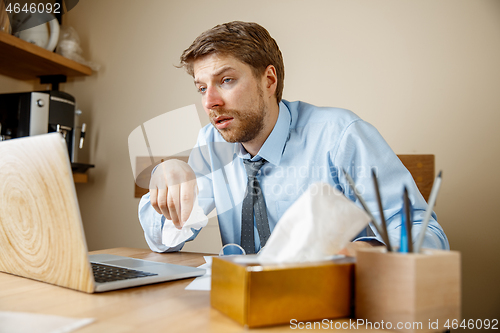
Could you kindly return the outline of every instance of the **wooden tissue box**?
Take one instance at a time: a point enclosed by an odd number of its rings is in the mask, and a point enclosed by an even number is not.
[[[366,249],[358,252],[355,274],[355,310],[356,318],[362,319],[375,325],[379,325],[384,322],[384,328],[394,329],[403,332],[442,332],[447,330],[444,326],[449,319],[448,326],[455,319],[460,321],[461,303],[461,272],[460,253],[453,251],[430,250],[424,249],[422,253],[407,253],[387,252],[383,249]]]
[[[242,325],[249,327],[255,327],[282,324],[289,324],[292,319],[299,321],[306,321],[345,317],[351,314],[354,271],[354,259],[345,259],[308,263],[264,266],[238,263],[238,256],[213,257],[212,268],[211,306],[230,317]]]

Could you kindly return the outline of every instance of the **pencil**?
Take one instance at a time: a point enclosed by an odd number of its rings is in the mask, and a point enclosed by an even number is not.
[[[440,171],[434,182],[429,199],[428,206],[423,219],[422,223],[422,227],[415,246],[414,252],[419,253],[421,249],[425,237],[425,233],[429,223],[440,187],[442,179],[442,171]]]
[[[388,251],[393,251],[388,234],[386,221],[383,209],[383,207],[380,193],[379,188],[377,177],[373,168],[372,169],[372,176],[374,184],[376,194],[380,213],[380,218],[381,222],[382,230],[384,233],[387,244]]]
[[[405,222],[407,238],[407,246],[408,252],[413,252],[412,231],[412,223],[411,208],[411,204],[409,199],[408,192],[406,186],[404,188],[404,195],[405,217]]]
[[[385,242],[384,235],[377,224],[373,215],[369,209],[366,203],[362,197],[363,196],[356,194],[355,184],[354,182],[348,173],[342,168],[342,170],[355,196],[360,202],[363,208],[369,216],[374,226]]]

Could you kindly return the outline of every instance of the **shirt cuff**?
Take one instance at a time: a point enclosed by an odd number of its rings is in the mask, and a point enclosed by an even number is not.
[[[360,237],[354,240],[353,241],[353,242],[362,241],[362,242],[366,242],[373,246],[385,246],[386,244],[375,237]]]

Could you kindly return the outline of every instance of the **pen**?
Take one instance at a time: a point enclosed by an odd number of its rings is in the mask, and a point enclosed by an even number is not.
[[[376,194],[380,213],[380,218],[382,227],[382,231],[383,231],[385,236],[385,240],[387,244],[388,251],[393,251],[388,234],[386,220],[384,214],[382,202],[380,193],[379,188],[377,177],[373,168],[372,169],[372,176],[374,184]]]
[[[366,203],[362,197],[356,193],[355,184],[354,182],[348,173],[342,168],[342,170],[355,196],[360,202],[362,206],[366,212],[369,216],[377,232],[381,235],[384,240],[384,242],[386,241],[384,235],[377,224],[373,215],[366,204]]]
[[[408,246],[406,228],[405,214],[403,213],[401,216],[401,230],[400,245],[399,252],[403,253],[407,253],[408,251]],[[403,209],[402,209],[404,212],[404,202],[403,205]]]
[[[413,252],[412,233],[412,223],[411,208],[411,204],[409,199],[408,192],[406,186],[404,188],[404,195],[405,217],[405,224],[407,239],[407,248],[408,252]]]
[[[442,171],[440,171],[433,185],[429,199],[428,206],[423,219],[422,223],[422,227],[418,238],[416,243],[414,252],[419,253],[425,237],[425,232],[428,226],[429,221],[433,210],[440,187],[442,179]]]

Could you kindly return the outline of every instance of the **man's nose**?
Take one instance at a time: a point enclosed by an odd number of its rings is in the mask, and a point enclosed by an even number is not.
[[[223,106],[224,103],[222,97],[216,87],[208,87],[204,97],[205,97],[204,103],[207,110],[212,109]]]

